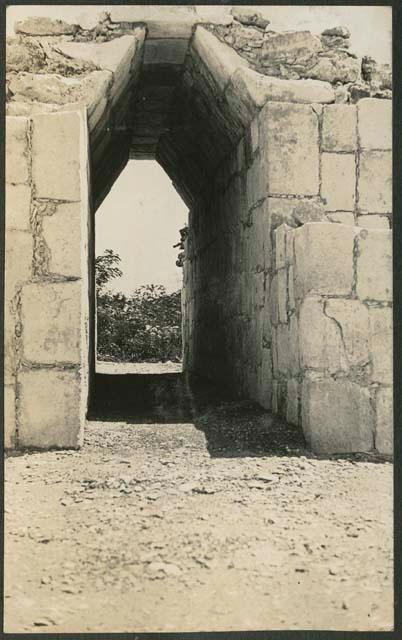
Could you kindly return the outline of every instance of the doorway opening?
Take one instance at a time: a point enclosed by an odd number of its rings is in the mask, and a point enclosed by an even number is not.
[[[183,254],[183,240],[186,234],[188,210],[164,171],[155,160],[130,160],[95,214],[95,269],[96,291],[95,319],[96,329],[96,374],[158,374],[182,372],[182,307],[181,302]]]

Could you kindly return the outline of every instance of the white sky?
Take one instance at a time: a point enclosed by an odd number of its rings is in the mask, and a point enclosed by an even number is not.
[[[95,224],[96,254],[102,254],[105,249],[110,249],[119,254],[122,260],[120,267],[123,272],[123,277],[114,279],[110,289],[129,294],[137,287],[144,284],[164,284],[169,292],[181,288],[182,272],[175,264],[180,248],[172,248],[180,239],[179,229],[187,222],[188,210],[172,185],[170,179],[157,162],[146,160],[131,160],[128,164],[97,211]]]

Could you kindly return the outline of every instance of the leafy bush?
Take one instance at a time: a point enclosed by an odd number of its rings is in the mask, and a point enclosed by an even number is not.
[[[180,361],[182,348],[181,327],[181,291],[167,293],[164,285],[145,285],[138,288],[128,297],[121,293],[112,293],[106,290],[106,286],[112,279],[122,274],[118,266],[121,257],[109,250],[96,259],[97,309],[97,355],[100,360],[127,362],[141,362]]]

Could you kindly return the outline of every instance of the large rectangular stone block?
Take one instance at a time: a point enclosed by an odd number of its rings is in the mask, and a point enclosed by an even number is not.
[[[326,105],[323,110],[322,141],[322,147],[323,151],[334,152],[352,152],[356,150],[357,146],[357,117],[355,105],[341,104]]]
[[[362,229],[358,235],[357,240],[357,279],[356,288],[359,298],[363,300],[392,301],[392,234],[391,230],[368,229]]]
[[[393,329],[392,308],[369,308],[369,331],[370,351],[372,366],[372,381],[387,384],[391,384],[393,380]]]
[[[27,183],[29,178],[29,174],[30,156],[29,152],[28,129],[29,122],[27,118],[22,117],[6,116],[6,157],[5,166],[6,182],[16,184]]]
[[[278,364],[278,368],[279,372],[285,375],[288,375],[290,368],[290,359],[289,336],[289,329],[288,325],[281,324],[277,326],[276,335],[276,341]]]
[[[322,153],[322,196],[326,203],[325,208],[329,211],[334,211],[338,210],[347,211],[353,211],[355,204],[355,190],[356,180],[355,175],[356,171],[354,154]]]
[[[272,103],[268,102],[259,114],[260,128],[260,152],[265,169],[268,188],[270,194],[297,195],[317,195],[319,190],[319,152],[318,119],[312,107],[308,105],[284,103]]]
[[[392,155],[390,151],[363,151],[360,155],[360,167],[358,185],[358,206],[361,211],[372,213],[388,213],[392,212]]]
[[[305,379],[302,388],[302,425],[307,444],[316,454],[334,454],[372,451],[374,445],[375,417],[368,390],[354,383],[344,380],[315,380]]]
[[[81,281],[42,283],[32,283],[23,287],[21,299],[21,309],[23,329],[23,351],[25,359],[32,362],[45,364],[56,363],[80,363],[81,315]]]
[[[353,248],[356,229],[350,226],[330,223],[309,223],[295,230],[295,290],[297,298],[303,297],[309,293],[316,293],[330,295],[350,295],[352,291],[353,275]]]
[[[369,362],[369,315],[368,308],[358,300],[337,298],[325,301],[324,306],[325,315],[330,318],[333,318],[340,328],[348,362],[351,366],[363,366]]]
[[[287,272],[287,268],[284,269],[280,269],[277,274],[278,282],[278,301],[277,301],[279,313],[279,320],[282,324],[287,322],[287,279],[288,275]]]
[[[50,198],[77,201],[81,199],[81,173],[84,169],[83,157],[87,155],[86,142],[84,138],[82,115],[79,111],[36,115],[33,119],[32,149],[33,161],[33,177],[37,198]]]
[[[5,219],[5,223],[6,229],[12,229],[24,231],[30,231],[30,215],[31,193],[31,186],[24,184],[6,184],[5,205],[6,212]]]
[[[308,296],[303,302],[300,308],[299,323],[299,334],[301,365],[304,368],[320,370],[326,371],[330,373],[347,370],[348,365],[340,329],[336,322],[324,314],[324,302],[320,297],[314,296]]]
[[[392,101],[388,100],[368,98],[364,98],[359,101],[357,106],[358,110],[358,124],[360,143],[361,149],[391,150],[392,146]]]
[[[32,272],[33,244],[33,239],[30,232],[13,230],[6,231],[5,244],[5,294],[6,300],[10,300],[15,295],[16,289],[31,278]]]
[[[14,385],[4,385],[4,449],[13,449],[16,445],[16,422],[15,399],[15,390]]]
[[[375,445],[378,452],[382,454],[389,455],[393,455],[393,430],[394,426],[393,419],[393,391],[392,387],[379,387],[376,394],[376,422]]]
[[[78,372],[73,370],[40,369],[22,370],[19,377],[20,385],[20,407],[19,440],[20,446],[44,449],[55,447],[60,448],[76,448],[82,444],[82,431],[84,420],[80,395],[80,382]]]
[[[51,273],[70,277],[80,277],[81,273],[81,238],[82,220],[81,207],[80,203],[68,203],[58,205],[53,215],[45,215],[42,220],[43,236],[50,252],[49,261],[49,270]]]

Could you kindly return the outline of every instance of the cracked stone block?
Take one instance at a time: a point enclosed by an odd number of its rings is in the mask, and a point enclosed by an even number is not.
[[[375,417],[368,390],[354,383],[344,380],[318,380],[314,381],[307,378],[303,381],[302,392],[302,428],[308,445],[315,454],[334,454],[372,451],[374,442]]]
[[[369,361],[369,315],[368,308],[358,300],[344,299],[328,299],[325,303],[325,314],[329,317],[334,319],[339,326],[341,331],[348,361],[350,365],[357,366],[361,366],[365,364]]]
[[[359,101],[357,106],[358,110],[358,122],[360,145],[362,149],[390,150],[392,147],[392,101],[372,98],[364,98]]]
[[[292,379],[287,381],[287,392],[286,419],[288,423],[293,425],[298,426],[299,422],[299,384],[296,379]]]
[[[355,175],[356,171],[354,154],[322,153],[322,196],[326,203],[325,208],[329,211],[344,210],[353,212],[355,204],[355,188],[356,180]]]
[[[387,384],[392,384],[393,378],[393,321],[391,308],[374,308],[369,308],[369,332],[370,348],[372,367],[372,381]]]
[[[43,232],[43,236],[50,253],[49,262],[49,272],[60,275],[71,277],[81,277],[81,235],[82,231],[81,224],[82,216],[80,203],[66,203],[57,206],[56,211],[53,215],[44,215],[42,219]]]
[[[278,303],[279,321],[281,323],[287,323],[287,279],[288,275],[287,273],[287,269],[280,269],[277,274],[278,298],[277,305]]]
[[[6,229],[14,229],[24,231],[30,231],[30,215],[31,193],[31,186],[23,184],[6,184],[5,203],[5,208],[6,212],[5,217],[5,223]]]
[[[32,271],[33,247],[33,239],[31,233],[26,231],[10,230],[6,232],[5,243],[5,296],[8,301],[15,295],[17,287],[20,287],[24,283],[31,279]]]
[[[305,368],[320,370],[334,373],[347,370],[348,366],[340,329],[336,322],[324,314],[324,302],[319,296],[308,296],[303,302],[300,308],[299,321],[299,334],[301,366]]]
[[[30,159],[28,139],[28,119],[23,117],[11,116],[6,116],[6,154],[5,171],[6,183],[19,184],[28,182],[29,176],[29,169]]]
[[[357,226],[359,226],[368,229],[390,229],[389,219],[386,215],[383,216],[374,214],[366,214],[364,215],[359,215],[357,219]]]
[[[260,150],[268,188],[270,194],[297,195],[318,195],[319,187],[319,153],[318,120],[317,115],[311,106],[298,104],[268,102],[259,114],[260,128]]]
[[[13,385],[6,384],[4,387],[4,449],[11,449],[15,447],[16,443],[16,422],[15,399],[15,389]]]
[[[379,387],[376,394],[376,423],[375,446],[379,453],[387,455],[393,455],[393,391],[392,387]]]
[[[310,293],[333,295],[351,295],[352,287],[354,273],[353,266],[353,250],[356,231],[354,227],[339,224],[327,223],[309,223],[294,231],[295,263],[295,290],[297,298],[301,298]]]
[[[29,361],[42,364],[61,363],[80,364],[81,314],[81,282],[76,280],[71,282],[39,283],[29,284],[23,287],[21,301],[23,332],[23,348],[24,358]]]
[[[33,152],[33,178],[36,189],[36,198],[42,198],[59,199],[77,201],[81,199],[81,171],[85,169],[82,164],[87,155],[86,141],[83,134],[82,114],[75,112],[64,112],[33,116],[33,133],[32,138]]]
[[[358,297],[362,300],[372,300],[392,302],[392,230],[370,229],[362,229],[358,235],[357,240],[357,281],[356,288]]]
[[[74,370],[38,369],[25,370],[20,372],[20,406],[19,443],[21,447],[28,447],[46,449],[53,447],[62,448],[76,448],[80,446],[82,438],[81,428],[84,421],[81,415],[80,382],[78,372]]]
[[[322,139],[322,150],[329,152],[354,152],[357,148],[357,115],[355,106],[346,104],[332,104],[324,107],[323,112]]]
[[[392,212],[392,153],[389,151],[363,151],[360,155],[360,173],[358,181],[358,192],[359,196],[358,205],[360,210],[369,213],[388,213]]]

